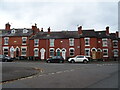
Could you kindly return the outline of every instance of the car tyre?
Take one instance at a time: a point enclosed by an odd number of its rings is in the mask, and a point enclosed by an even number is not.
[[[87,64],[89,62],[86,60],[84,60],[83,63]]]
[[[73,60],[71,60],[71,63],[75,63],[75,61]]]
[[[47,63],[51,63],[52,62],[48,60]]]

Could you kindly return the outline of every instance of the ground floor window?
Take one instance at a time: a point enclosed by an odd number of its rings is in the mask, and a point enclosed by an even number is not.
[[[75,52],[74,48],[70,48],[69,51],[70,56],[74,56],[74,52]]]
[[[39,49],[37,48],[35,48],[34,51],[34,56],[38,57],[39,53]]]
[[[21,48],[21,56],[26,56],[26,54],[27,48]]]
[[[89,48],[85,48],[85,55],[86,57],[90,57],[90,49]]]
[[[8,55],[8,48],[4,48],[3,54],[6,55]]]
[[[103,57],[108,57],[108,49],[103,49]]]
[[[114,57],[118,57],[118,50],[116,49],[113,50],[114,56]]]
[[[50,50],[50,57],[54,56],[54,49],[52,47]]]

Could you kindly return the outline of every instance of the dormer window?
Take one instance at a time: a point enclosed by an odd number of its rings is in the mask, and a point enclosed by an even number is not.
[[[15,33],[15,29],[14,29],[10,31],[12,32],[10,33]]]
[[[27,29],[23,29],[23,33],[28,33],[28,30]]]

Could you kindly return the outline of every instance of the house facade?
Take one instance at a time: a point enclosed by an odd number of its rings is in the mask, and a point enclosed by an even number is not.
[[[64,59],[68,59],[69,57],[73,57],[77,55],[84,55],[89,58],[92,59],[107,59],[105,60],[112,59],[118,59],[120,56],[120,39],[119,32],[113,33],[109,33],[109,27],[106,27],[105,30],[97,31],[93,30],[95,29],[90,29],[86,30],[82,29],[82,26],[80,26],[79,25],[78,30],[72,31],[51,31],[50,26],[47,31],[48,32],[44,32],[42,27],[40,31],[36,24],[34,25],[30,28],[14,29],[10,29],[10,25],[11,24],[7,23],[4,30],[0,30],[1,31],[1,35],[0,33],[2,39],[1,44],[2,42],[2,54],[8,55],[9,56],[13,58],[18,58],[16,57],[23,56],[29,58],[29,57],[33,57],[39,59],[44,60],[50,57],[57,55],[63,56]]]

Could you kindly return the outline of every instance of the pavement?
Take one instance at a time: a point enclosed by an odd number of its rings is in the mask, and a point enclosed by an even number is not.
[[[40,72],[40,69],[30,67],[26,67],[16,66],[18,67],[14,66],[6,66],[2,65],[2,82],[12,81],[15,80],[19,79],[24,78],[35,75]]]

